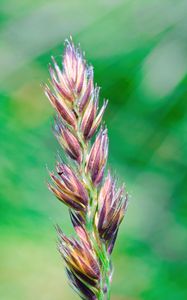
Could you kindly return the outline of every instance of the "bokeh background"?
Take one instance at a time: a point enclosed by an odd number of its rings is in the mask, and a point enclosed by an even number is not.
[[[42,91],[40,83],[48,80],[48,64],[53,54],[60,63],[65,40],[71,33],[76,43],[80,43],[85,52],[89,63],[94,65],[96,82],[102,87],[100,99],[106,98],[110,100],[105,117],[109,129],[110,143],[109,166],[116,171],[121,181],[125,181],[131,196],[131,200],[126,218],[122,225],[113,255],[115,270],[112,289],[112,300],[183,300],[187,299],[187,204],[186,200],[187,184],[187,0],[93,0],[57,0],[51,1],[37,0],[0,0],[0,24],[1,28],[0,59],[0,87],[1,91],[0,104],[0,194],[1,198],[0,221],[1,256],[0,265],[0,299],[5,300],[69,300],[78,299],[67,284],[62,261],[56,250],[56,235],[53,225],[59,223],[68,235],[72,232],[66,208],[52,196],[46,186],[47,177],[46,164],[52,169],[54,165],[56,153],[59,148],[51,130],[54,113]]]

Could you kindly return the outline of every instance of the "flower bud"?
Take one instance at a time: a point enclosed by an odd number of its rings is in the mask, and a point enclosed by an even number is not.
[[[83,58],[82,54],[79,49],[75,49],[74,44],[68,41],[67,42],[64,58],[63,57],[63,62],[64,70],[69,87],[73,93],[80,94],[83,88],[84,82],[85,80],[86,82],[86,66],[85,61]]]
[[[100,191],[98,200],[99,204],[99,208],[98,215],[96,219],[97,226],[100,237],[106,244],[109,253],[112,252],[117,235],[120,224],[124,216],[125,211],[127,207],[128,197],[127,192],[123,198],[124,191],[123,187],[117,190],[115,181],[114,181],[111,176],[109,172],[103,186]]]
[[[82,298],[87,300],[91,299],[96,300],[97,298],[94,292],[98,291],[100,287],[100,268],[98,260],[88,239],[85,244],[85,237],[88,237],[86,232],[83,228],[81,234],[78,233],[79,241],[72,239],[67,238],[63,233],[58,227],[57,229],[59,237],[59,250],[66,264],[66,268],[71,285],[75,288],[77,288],[83,297]]]
[[[88,103],[92,94],[93,94],[94,89],[93,80],[93,69],[91,66],[87,71],[87,75],[88,79],[87,80],[87,84],[84,85],[84,90],[83,88],[82,94],[79,101],[79,111],[80,113],[84,110]]]
[[[75,128],[76,128],[76,118],[74,112],[70,109],[66,103],[62,98],[60,99],[52,93],[48,86],[46,84],[44,88],[45,93],[52,105],[64,120],[70,125]]]
[[[54,66],[54,70],[50,64],[49,68],[49,72],[51,77],[51,79],[53,86],[56,91],[64,100],[68,102],[69,101],[70,103],[74,101],[74,98],[70,89],[69,89],[67,80],[66,76],[63,72],[59,67],[54,58],[53,56],[52,59]]]
[[[87,205],[88,199],[88,194],[86,188],[85,188],[83,183],[79,180],[75,173],[72,171],[70,167],[65,164],[61,162],[62,163],[58,163],[56,168],[57,170],[58,175],[59,175],[69,190],[70,190],[79,196],[84,201],[85,205]]]
[[[86,140],[88,136],[92,127],[94,120],[96,116],[97,108],[98,110],[98,104],[99,90],[98,88],[94,90],[93,94],[92,94],[89,102],[84,112],[81,125],[81,129],[85,138]]]
[[[107,106],[108,102],[109,101],[104,101],[104,103],[100,110],[98,114],[95,118],[94,120],[91,128],[88,135],[87,134],[87,139],[90,139],[95,133],[101,123],[103,115]]]
[[[101,129],[98,135],[97,136],[95,141],[92,147],[89,155],[88,160],[86,167],[86,171],[90,173],[91,174],[91,178],[93,182],[96,186],[101,183],[103,176],[107,158],[108,152],[108,140],[107,129]]]
[[[59,142],[65,150],[70,157],[75,160],[80,164],[82,159],[82,156],[81,147],[77,139],[69,129],[65,126],[57,119],[55,125],[55,134]]]
[[[67,165],[60,163],[57,167],[58,177],[51,173],[50,174],[51,179],[54,185],[50,184],[48,185],[50,190],[52,191],[57,198],[71,208],[77,211],[85,211],[88,203],[88,195],[86,189],[73,172]]]

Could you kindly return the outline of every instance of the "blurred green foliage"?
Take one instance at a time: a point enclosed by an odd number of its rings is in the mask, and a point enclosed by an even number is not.
[[[115,269],[112,291],[112,300],[157,300],[163,298],[167,300],[187,300],[187,236],[186,232],[187,218],[187,139],[187,2],[183,0],[139,0],[97,0],[93,1],[79,0],[30,1],[12,0],[1,0],[0,22],[1,30],[0,61],[1,68],[0,77],[0,141],[0,174],[1,188],[0,231],[1,237],[0,300],[43,300],[78,299],[67,285],[62,262],[56,250],[56,237],[53,225],[59,223],[68,235],[72,232],[66,208],[56,201],[46,187],[47,174],[46,163],[51,170],[54,166],[56,153],[59,148],[51,131],[53,112],[40,87],[40,83],[48,79],[48,64],[52,53],[60,63],[65,38],[72,34],[75,42],[80,43],[86,54],[88,61],[94,65],[96,82],[102,87],[101,98],[109,98],[109,103],[105,118],[109,130],[110,142],[109,166],[116,171],[121,181],[125,181],[131,196],[131,200],[126,218],[121,227],[113,258]]]

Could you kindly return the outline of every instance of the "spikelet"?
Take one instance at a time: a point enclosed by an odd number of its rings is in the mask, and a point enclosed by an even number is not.
[[[51,181],[48,186],[55,196],[69,208],[70,218],[76,233],[77,238],[68,238],[58,226],[57,229],[59,240],[58,247],[66,266],[67,275],[69,279],[70,284],[83,300],[93,300],[110,299],[110,286],[112,278],[112,272],[111,255],[116,239],[120,224],[124,216],[127,207],[128,197],[123,187],[117,188],[116,183],[109,171],[103,183],[108,154],[108,138],[107,129],[102,126],[99,130],[108,101],[104,100],[102,107],[99,110],[99,93],[100,89],[94,85],[93,78],[93,68],[88,66],[80,49],[75,47],[71,39],[65,43],[65,51],[62,62],[62,66],[58,65],[54,58],[52,58],[53,65],[48,66],[51,79],[50,85],[44,85],[44,91],[57,114],[55,121],[54,133],[59,143],[64,150],[68,158],[73,163],[69,164],[62,161],[57,162],[56,169],[56,173],[50,172]],[[97,133],[94,142],[90,141],[96,132]]]

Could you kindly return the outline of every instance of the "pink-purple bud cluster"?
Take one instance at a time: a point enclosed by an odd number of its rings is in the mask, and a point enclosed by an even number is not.
[[[56,111],[57,115],[55,120],[54,131],[56,138],[66,153],[71,163],[57,162],[56,173],[50,172],[51,181],[49,184],[49,188],[58,199],[69,207],[70,217],[78,238],[67,238],[58,226],[57,228],[59,239],[59,250],[66,264],[67,275],[71,284],[83,300],[92,300],[103,299],[104,295],[108,293],[109,288],[107,284],[112,278],[110,257],[117,235],[120,224],[123,218],[127,205],[127,194],[124,196],[124,188],[116,188],[116,182],[109,172],[103,184],[103,181],[108,155],[108,138],[107,129],[103,126],[99,129],[107,104],[106,100],[99,110],[99,88],[94,86],[93,77],[93,68],[87,65],[82,53],[80,49],[76,49],[72,41],[67,41],[62,66],[58,65],[53,57],[53,66],[49,65],[49,70],[51,79],[50,86],[44,84],[44,91],[50,102]],[[97,131],[94,143],[91,139]],[[108,275],[110,280],[106,280]]]
[[[100,124],[108,102],[106,100],[98,113],[99,88],[93,86],[93,67],[87,66],[82,54],[79,49],[76,49],[72,43],[68,42],[66,48],[63,60],[63,70],[59,67],[54,58],[53,59],[54,69],[50,64],[49,71],[50,71],[52,90],[46,84],[44,90],[52,105],[63,119],[66,125],[70,126],[76,130],[81,130],[81,131],[86,141],[93,136]],[[81,118],[80,123],[76,122],[80,113]]]

